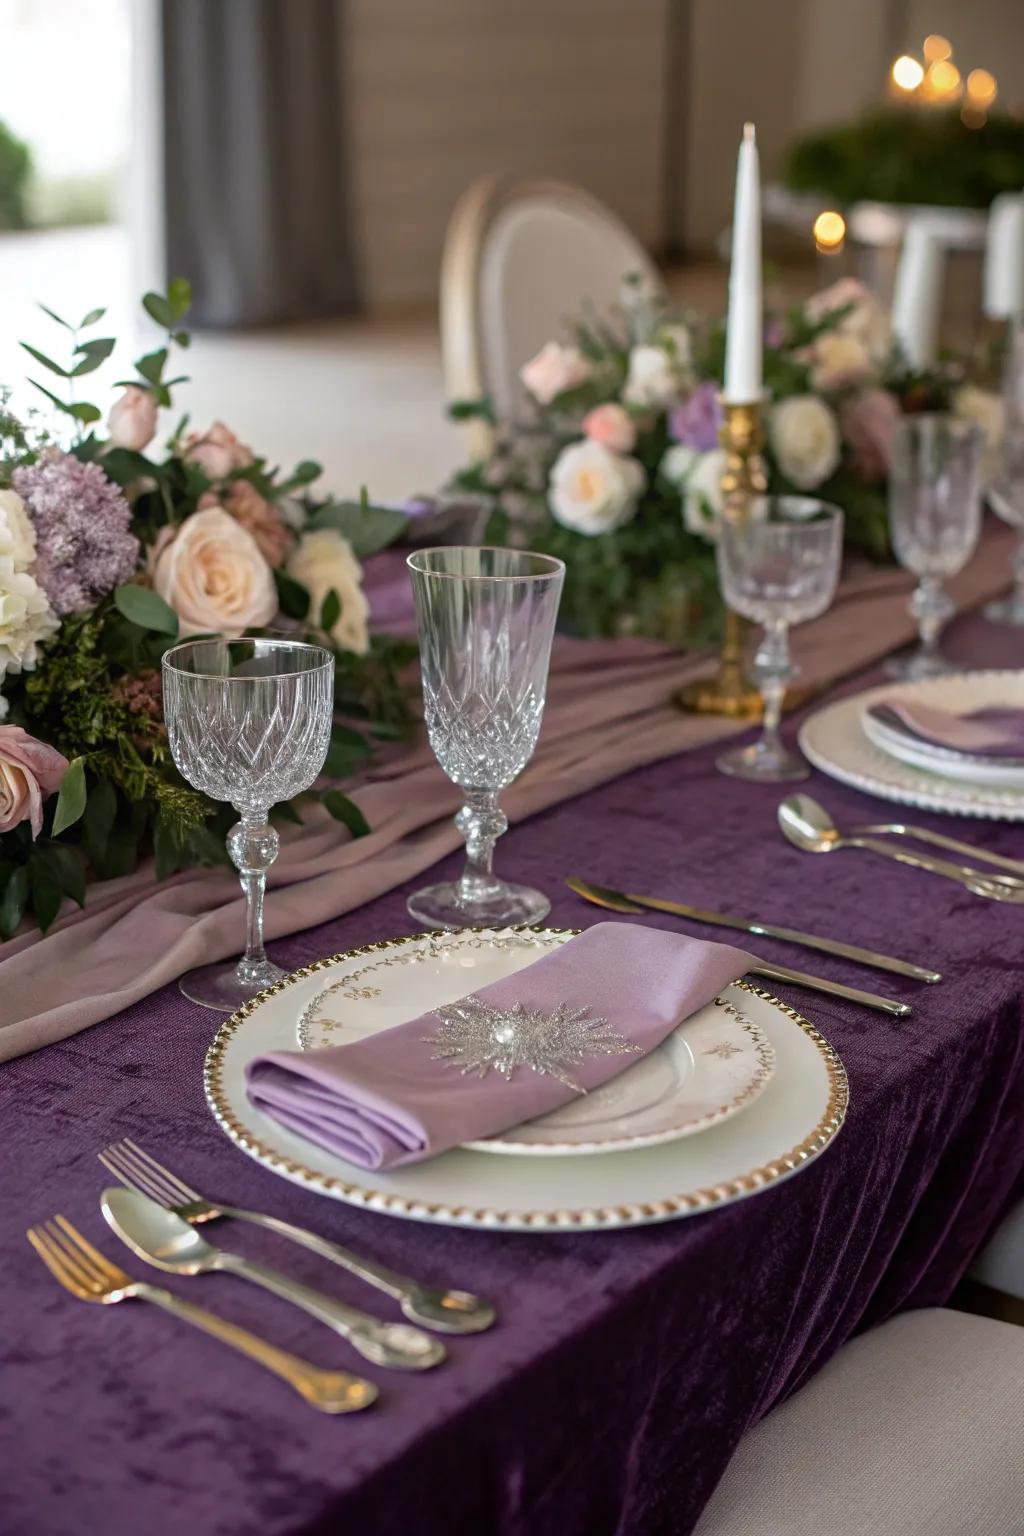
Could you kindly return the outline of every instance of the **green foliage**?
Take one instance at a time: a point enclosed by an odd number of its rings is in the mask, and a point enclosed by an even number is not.
[[[113,594],[114,603],[119,612],[132,623],[142,629],[177,637],[179,628],[178,617],[165,601],[152,589],[133,583],[126,583],[119,586]]]
[[[957,109],[920,111],[909,105],[889,107],[855,122],[804,137],[791,148],[784,170],[784,180],[794,190],[821,193],[841,205],[864,200],[899,203],[987,208],[997,193],[1020,190],[1024,160],[1024,122],[1004,114],[991,115],[981,129],[965,128]]]
[[[328,789],[322,796],[323,803],[334,819],[344,824],[356,839],[368,834],[371,829],[359,807],[350,799],[337,789]]]
[[[0,231],[25,228],[27,221],[26,194],[32,167],[30,151],[26,143],[16,136],[4,123],[0,121]]]
[[[408,523],[408,517],[404,512],[388,507],[371,504],[363,486],[359,502],[329,501],[310,514],[309,525],[312,529],[332,528],[341,533],[350,543],[357,558],[362,560],[390,545],[403,533]]]

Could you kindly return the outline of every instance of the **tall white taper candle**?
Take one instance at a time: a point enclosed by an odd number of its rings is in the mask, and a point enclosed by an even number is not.
[[[896,276],[891,317],[892,331],[908,363],[914,368],[926,368],[936,361],[946,253],[940,239],[924,220],[912,220],[905,230],[903,250]]]
[[[760,174],[755,129],[753,123],[746,123],[738,155],[732,235],[724,387],[724,397],[727,402],[737,404],[751,403],[760,399],[762,392],[762,284]]]
[[[986,241],[984,277],[984,310],[989,317],[1003,319],[1024,315],[1024,193],[1004,193],[994,199],[990,209]]]

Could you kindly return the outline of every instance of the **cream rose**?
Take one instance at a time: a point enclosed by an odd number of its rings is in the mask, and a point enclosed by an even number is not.
[[[1002,397],[993,391],[986,390],[974,385],[966,384],[956,391],[952,404],[952,413],[956,418],[978,425],[982,429],[987,449],[997,449],[1003,438],[1005,414]]]
[[[877,366],[885,362],[891,346],[891,328],[889,316],[874,294],[856,278],[848,277],[840,279],[808,300],[805,306],[805,315],[813,322],[819,322],[829,314],[841,308],[850,310],[831,334],[840,334],[853,337],[861,343],[872,366]]]
[[[151,554],[150,567],[154,589],[178,615],[181,635],[211,631],[232,637],[269,624],[277,612],[277,594],[272,572],[252,535],[219,506],[197,511],[176,530],[164,529]]]
[[[808,349],[811,381],[816,390],[827,391],[850,387],[865,382],[872,374],[872,362],[865,345],[858,336],[840,331],[823,333]]]
[[[333,588],[341,603],[340,616],[329,633],[340,649],[365,654],[369,647],[369,603],[362,589],[362,570],[349,542],[336,529],[319,529],[304,534],[287,564],[287,573],[303,585],[311,595],[310,620],[316,622],[324,600]]]
[[[800,395],[783,400],[772,408],[769,418],[769,441],[782,474],[801,490],[814,489],[828,479],[838,465],[841,451],[840,433],[835,415],[823,401],[812,395]]]
[[[591,375],[591,365],[578,348],[563,346],[555,342],[549,342],[520,371],[520,381],[540,405],[549,405],[556,396],[586,381]]]
[[[725,468],[727,455],[723,449],[716,448],[694,456],[696,460],[686,477],[683,489],[683,519],[688,531],[713,542],[717,541],[722,505],[721,479]]]
[[[156,430],[158,408],[155,396],[148,391],[134,385],[129,385],[110,410],[107,422],[110,443],[115,447],[140,452],[151,442]]]
[[[635,515],[637,499],[644,487],[645,475],[642,467],[635,459],[620,456],[599,443],[586,439],[564,448],[552,468],[549,483],[549,499],[552,513],[556,520],[577,532],[591,536],[607,533],[627,523]]]

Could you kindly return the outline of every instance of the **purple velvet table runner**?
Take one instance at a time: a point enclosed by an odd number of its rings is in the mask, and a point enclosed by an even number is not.
[[[1016,908],[986,903],[941,880],[855,852],[818,859],[787,847],[774,827],[778,791],[715,775],[712,751],[695,751],[626,776],[521,824],[500,841],[501,872],[542,886],[554,896],[552,923],[589,926],[599,916],[558,884],[568,872],[815,930],[939,966],[947,980],[931,989],[753,938],[756,953],[915,1001],[906,1023],[781,987],[841,1051],[853,1094],[846,1128],[821,1160],[787,1183],[724,1210],[640,1231],[555,1237],[450,1231],[351,1210],[276,1179],[229,1145],[203,1107],[201,1065],[217,1019],[167,988],[108,1022],[0,1068],[3,1308],[0,1378],[1,1527],[6,1536],[178,1536],[326,1536],[339,1531],[411,1536],[687,1536],[743,1431],[813,1374],[851,1334],[902,1309],[943,1303],[1024,1176],[1023,922]],[[125,1257],[99,1216],[99,1147],[128,1134],[208,1194],[287,1216],[418,1275],[471,1288],[498,1303],[502,1322],[491,1334],[452,1342],[449,1363],[419,1379],[359,1366],[382,1386],[381,1403],[366,1414],[334,1421],[307,1410],[278,1382],[175,1321],[140,1305],[100,1309],[73,1301],[47,1276],[23,1239],[25,1225],[61,1210],[113,1257]],[[227,1276],[169,1285],[318,1363],[354,1366],[357,1358],[315,1321]],[[284,966],[410,928],[402,888],[339,920],[270,946]],[[315,1257],[256,1232],[223,1223],[209,1235],[390,1316],[389,1303]],[[1020,640],[971,618],[957,625],[953,647],[973,665],[1020,664]],[[916,820],[1024,857],[1024,828],[914,814]],[[886,806],[815,774],[810,789],[843,821],[887,815]]]

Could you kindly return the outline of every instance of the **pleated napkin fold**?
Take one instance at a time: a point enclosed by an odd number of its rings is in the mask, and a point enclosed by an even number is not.
[[[988,706],[963,714],[924,704],[895,697],[879,700],[868,711],[879,723],[911,739],[972,756],[999,758],[1024,758],[1024,709],[1010,706]]]
[[[737,948],[643,926],[601,922],[517,973],[402,1025],[354,1042],[308,1052],[280,1051],[259,1056],[249,1065],[247,1091],[251,1102],[290,1130],[365,1169],[384,1168],[423,1160],[467,1141],[484,1138],[556,1109],[582,1092],[596,1088],[660,1044],[683,1021],[751,967],[752,957]]]

